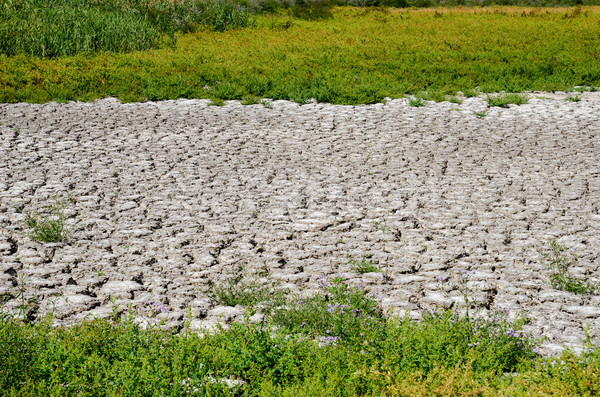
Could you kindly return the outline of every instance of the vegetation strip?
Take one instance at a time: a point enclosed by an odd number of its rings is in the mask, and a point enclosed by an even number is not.
[[[88,101],[109,96],[120,98],[123,102],[185,98],[211,98],[217,105],[228,99],[244,99],[246,103],[254,103],[261,98],[287,99],[302,103],[310,99],[337,104],[378,103],[387,97],[397,98],[407,94],[420,95],[413,104],[418,107],[423,99],[449,100],[458,91],[474,96],[476,87],[481,92],[520,92],[528,90],[569,90],[575,86],[600,87],[600,67],[597,50],[600,46],[599,7],[553,8],[548,9],[513,7],[437,9],[410,9],[337,7],[332,9],[330,17],[314,21],[283,15],[266,16],[254,15],[245,27],[221,32],[211,31],[210,25],[195,25],[193,33],[164,32],[177,39],[174,46],[128,53],[91,53],[48,59],[5,51],[0,57],[0,102]]]
[[[258,293],[255,301],[249,300],[245,321],[202,334],[191,332],[188,320],[181,330],[164,330],[165,321],[148,323],[144,329],[133,312],[119,313],[116,307],[111,319],[88,321],[69,327],[53,328],[52,317],[38,323],[31,323],[5,313],[0,314],[0,354],[3,364],[0,374],[0,387],[8,396],[73,395],[327,395],[491,395],[594,395],[600,392],[600,352],[588,343],[586,350],[579,357],[567,351],[559,358],[545,359],[537,357],[535,341],[520,331],[525,319],[510,320],[505,310],[485,310],[485,304],[471,298],[468,272],[459,276],[458,280],[439,280],[451,289],[458,288],[463,295],[466,311],[451,307],[435,307],[424,310],[420,322],[407,317],[390,317],[380,310],[377,298],[368,294],[363,285],[351,286],[338,276],[331,279],[318,278],[319,292],[308,297],[290,296],[285,304],[277,306],[265,305],[267,315],[262,321],[250,322],[251,316],[267,296]],[[231,292],[226,298],[243,292],[230,284],[223,287]],[[253,290],[263,290],[253,281],[241,284]],[[163,309],[160,305],[148,303],[158,315]]]

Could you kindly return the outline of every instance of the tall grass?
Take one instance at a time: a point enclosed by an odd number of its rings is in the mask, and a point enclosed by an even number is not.
[[[112,52],[119,53],[158,48],[164,45],[175,43],[175,31],[188,32],[203,29],[222,31],[250,24],[249,13],[233,4],[221,0],[213,1],[184,0],[166,1],[141,0],[4,0],[0,4],[0,53],[10,56],[23,53],[31,56],[52,58],[100,52]]]

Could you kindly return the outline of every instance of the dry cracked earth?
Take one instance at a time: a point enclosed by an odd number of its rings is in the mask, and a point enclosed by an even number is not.
[[[30,318],[52,311],[57,322],[67,324],[93,317],[108,317],[114,309],[124,310],[130,305],[141,316],[151,316],[158,304],[167,310],[157,318],[168,317],[173,324],[181,323],[190,308],[193,328],[240,318],[243,310],[216,305],[202,292],[209,281],[219,283],[241,265],[249,272],[260,270],[292,292],[315,290],[314,276],[341,274],[352,283],[362,280],[372,292],[380,294],[385,308],[415,316],[419,309],[458,298],[442,294],[437,278],[471,271],[469,286],[493,305],[524,313],[530,320],[525,330],[545,339],[542,346],[547,353],[581,345],[586,326],[593,341],[600,342],[600,298],[597,294],[579,295],[553,289],[540,250],[548,250],[553,239],[579,257],[570,272],[596,282],[600,277],[600,95],[586,92],[578,103],[565,101],[563,94],[536,94],[525,105],[488,108],[484,98],[468,98],[461,104],[427,102],[427,107],[411,107],[406,99],[356,107],[274,101],[271,108],[228,101],[224,107],[209,106],[204,99],[128,104],[110,98],[90,103],[0,104],[0,293],[15,296],[24,282]],[[38,243],[28,236],[24,216],[65,199],[69,239],[62,243]],[[353,264],[368,255],[383,272],[358,274]],[[18,310],[18,300],[11,300],[3,310]],[[487,109],[485,117],[474,115]]]

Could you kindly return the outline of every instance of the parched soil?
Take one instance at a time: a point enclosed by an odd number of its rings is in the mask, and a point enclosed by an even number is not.
[[[91,103],[0,104],[0,293],[17,293],[19,283],[25,282],[30,317],[53,311],[59,323],[70,323],[94,316],[108,317],[114,308],[124,310],[129,306],[148,317],[159,303],[173,323],[181,323],[190,307],[195,327],[240,317],[242,309],[216,306],[201,292],[209,280],[217,283],[241,265],[249,271],[264,271],[292,292],[315,289],[314,276],[342,273],[352,283],[362,279],[371,291],[380,294],[384,307],[416,316],[421,308],[450,301],[440,290],[437,278],[474,270],[469,284],[485,302],[520,312],[531,319],[525,330],[546,338],[543,345],[548,353],[582,343],[586,325],[594,342],[600,341],[600,296],[578,295],[553,289],[540,250],[548,250],[550,240],[556,240],[579,258],[571,273],[596,281],[600,280],[600,95],[587,92],[578,103],[563,101],[564,94],[537,94],[526,105],[487,109],[485,118],[474,115],[488,107],[483,98],[468,98],[461,104],[429,102],[424,108],[410,107],[406,99],[356,107],[274,101],[271,108],[228,101],[224,107],[209,106],[203,99],[127,104],[109,98]],[[33,241],[24,230],[24,215],[71,196],[66,209],[71,235],[65,243],[46,244]],[[355,274],[352,261],[368,255],[384,272]],[[19,298],[8,302],[6,310],[18,310]]]

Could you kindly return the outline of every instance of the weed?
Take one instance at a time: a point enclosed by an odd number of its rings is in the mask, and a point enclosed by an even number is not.
[[[92,0],[67,0],[51,2],[35,0],[5,0],[0,9],[0,38],[0,52],[7,55],[28,54],[33,56],[54,58],[58,57],[99,52],[127,52],[157,48],[167,45],[174,46],[176,39],[175,32],[192,32],[202,27],[221,32],[234,28],[252,25],[249,12],[229,2],[188,0],[168,1],[138,0],[134,1],[122,0],[112,0],[104,2]]]
[[[373,272],[382,272],[381,267],[375,265],[373,259],[368,255],[363,255],[361,260],[355,259],[350,255],[348,255],[349,261],[348,263],[351,265],[351,270],[356,273],[361,274]]]
[[[290,333],[305,335],[316,339],[321,346],[361,339],[369,332],[367,330],[379,333],[385,325],[387,317],[378,306],[378,300],[368,294],[363,286],[356,287],[350,286],[343,281],[342,277],[338,275],[330,281],[322,277],[315,278],[320,290],[315,294],[307,297],[297,295],[288,300],[287,306],[279,308],[275,311],[272,317],[274,325],[282,327]]]
[[[65,222],[66,216],[65,211],[68,201],[56,201],[51,207],[40,212],[25,213],[25,225],[28,230],[28,235],[33,239],[40,242],[64,242],[69,236],[70,232],[66,227]]]
[[[480,118],[482,118],[486,116],[487,115],[487,111],[484,111],[480,112],[473,112],[473,114]]]
[[[466,315],[450,307],[439,307],[422,310],[419,322],[408,317],[390,317],[381,310],[378,299],[366,291],[364,286],[350,286],[339,276],[329,280],[317,278],[318,292],[310,296],[295,296],[274,311],[268,322],[251,324],[234,322],[228,327],[217,326],[213,331],[202,334],[191,332],[190,310],[179,334],[153,325],[144,327],[137,323],[133,310],[122,316],[116,308],[112,319],[87,321],[67,327],[56,327],[48,321],[26,324],[11,318],[0,318],[0,388],[7,396],[69,395],[315,395],[457,395],[521,395],[535,385],[534,395],[596,395],[600,358],[598,350],[588,346],[580,357],[568,352],[557,358],[536,361],[536,341],[521,331],[522,321],[511,322],[506,311]],[[455,285],[468,302],[477,302],[468,286],[469,273],[463,273]],[[165,312],[163,306],[149,304],[155,312]]]
[[[264,107],[268,109],[272,109],[273,107],[271,102],[267,100],[261,100],[260,102]]]
[[[10,310],[6,311],[4,307],[8,302],[13,301],[13,306],[16,310],[16,318],[26,322],[31,323],[36,320],[36,315],[38,307],[38,297],[30,292],[25,278],[22,274],[17,277],[17,286],[10,291],[0,296],[0,320],[6,320],[14,317]]]
[[[570,95],[565,98],[565,101],[576,102],[582,101],[581,100],[581,95],[577,95],[573,96]]]
[[[492,96],[490,95],[487,96],[486,100],[490,106],[503,107],[508,107],[509,104],[514,104],[519,105],[524,104],[528,102],[528,96],[524,94],[510,93],[506,93],[504,94],[500,94]]]
[[[389,228],[387,225],[387,220],[385,217],[381,222],[377,221],[375,223],[375,227],[379,230],[383,232],[385,232],[389,230]]]
[[[552,287],[556,289],[578,294],[590,294],[600,290],[600,284],[569,274],[569,268],[577,263],[578,257],[572,253],[570,257],[566,254],[566,248],[555,241],[550,241],[551,249],[549,253],[542,251],[539,253],[549,262],[543,263],[551,272],[550,278]]]
[[[410,98],[409,101],[409,105],[413,107],[422,107],[426,105],[426,104],[425,100],[422,97],[418,96],[413,97],[415,98]]]
[[[253,96],[245,96],[241,102],[242,105],[250,105],[262,103],[259,97]]]
[[[262,309],[268,311],[270,307],[281,303],[284,295],[285,291],[278,289],[276,284],[267,277],[268,273],[264,272],[252,273],[247,272],[243,267],[240,267],[226,277],[224,281],[217,283],[210,281],[204,291],[211,301],[220,305],[231,306],[243,305],[253,309],[262,303]]]
[[[449,102],[457,104],[462,104],[463,100],[458,97],[459,96],[451,95],[453,96],[449,96],[447,99]]]
[[[462,94],[465,96],[463,97],[469,98],[478,96],[478,92],[476,90],[470,89],[466,89],[462,91]]]
[[[84,6],[107,19],[92,27],[91,17],[84,21],[63,18],[52,23],[40,19],[48,3],[40,0],[5,0],[1,6],[17,7],[22,3],[34,4],[40,12],[23,12],[20,17],[0,25],[1,37],[10,49],[0,51],[8,56],[0,58],[3,79],[0,88],[0,102],[47,102],[53,100],[91,100],[111,96],[127,101],[217,97],[227,100],[254,97],[303,101],[311,97],[321,102],[351,105],[382,102],[386,97],[395,98],[427,92],[451,95],[461,90],[465,96],[475,95],[476,86],[483,92],[568,90],[577,85],[600,86],[600,75],[595,50],[599,46],[600,36],[588,34],[597,30],[597,16],[582,13],[576,21],[582,29],[573,30],[553,9],[525,19],[509,8],[453,10],[442,24],[422,9],[388,13],[377,9],[333,8],[329,19],[316,22],[295,20],[289,16],[273,15],[256,17],[256,28],[242,31],[210,32],[211,26],[224,25],[206,20],[213,11],[203,8],[199,1],[113,0],[102,1],[66,0],[67,7]],[[158,32],[158,37],[140,28],[130,35],[128,29],[112,29],[117,18],[133,18]],[[248,26],[252,25],[251,10],[278,4],[277,0],[264,0],[254,8],[255,2],[248,2]],[[132,54],[121,54],[136,37],[140,48],[155,49]],[[213,85],[217,79],[223,86],[208,92],[202,87]],[[224,11],[218,19],[236,21],[236,17]],[[572,45],[564,47],[563,37],[572,37]],[[464,40],[464,26],[469,26],[469,40]],[[39,59],[54,52],[59,59]],[[456,45],[449,49],[450,37],[456,38]],[[402,50],[407,42],[414,43],[409,51]],[[311,40],[304,38],[306,29],[311,30]],[[184,33],[198,28],[203,34]],[[400,4],[403,0],[389,0],[390,4]],[[76,53],[85,56],[62,58]],[[172,8],[170,4],[181,4],[182,8]],[[74,39],[69,32],[83,36]],[[171,46],[176,34],[177,47]],[[399,23],[406,28],[398,32]],[[287,28],[271,28],[282,24]],[[64,12],[70,18],[74,12]]]
[[[210,103],[209,101],[209,106],[223,106],[225,105],[225,101],[223,99],[219,98],[211,98]]]

